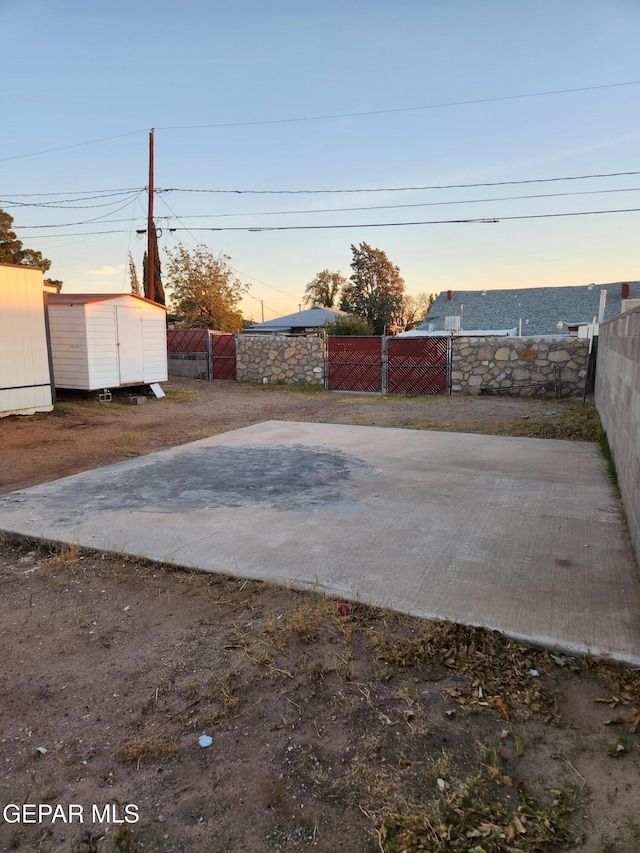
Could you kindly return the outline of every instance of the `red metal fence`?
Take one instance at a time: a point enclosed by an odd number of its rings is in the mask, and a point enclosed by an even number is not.
[[[209,331],[206,329],[171,329],[167,331],[167,348],[169,353],[208,353],[208,341]]]
[[[355,337],[329,336],[327,352],[328,366],[328,388],[332,390],[341,390],[379,392],[382,390],[382,337]]]
[[[449,389],[450,339],[445,337],[385,338],[377,336],[330,336],[327,340],[327,387],[332,390],[375,392],[387,392],[391,394],[445,394]],[[236,380],[236,339],[235,334],[216,332],[204,329],[178,329],[167,331],[168,352],[186,357],[197,354],[207,354],[207,378],[215,380]]]
[[[211,353],[210,353],[212,368],[211,372],[213,380],[236,380],[236,339],[234,334],[228,333],[212,333],[210,341],[211,343]]]
[[[448,368],[449,338],[416,337],[414,338],[389,338],[387,342],[387,393],[410,394],[445,394],[448,390]]]
[[[173,329],[167,331],[167,345],[168,353],[185,356],[207,354],[207,378],[211,380],[236,380],[236,342],[235,335],[231,333],[213,332],[206,329]]]

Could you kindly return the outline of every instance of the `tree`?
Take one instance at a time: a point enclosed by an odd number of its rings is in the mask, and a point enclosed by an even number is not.
[[[166,300],[161,275],[161,268],[155,224],[152,223],[152,236],[154,243],[154,260],[153,283],[153,300],[159,304],[166,305]],[[151,299],[151,283],[147,253],[145,252],[143,258],[143,280],[144,296]]]
[[[129,252],[129,274],[131,290],[131,293],[138,296],[142,295],[137,269],[131,252]]]
[[[426,317],[431,306],[435,300],[435,295],[422,292],[415,296],[406,294],[402,297],[402,301],[398,318],[399,325],[405,330],[414,328]]]
[[[327,268],[316,275],[314,279],[306,285],[304,300],[304,305],[313,305],[325,307],[336,307],[343,286],[347,284],[347,279],[338,272],[330,272]]]
[[[0,209],[0,263],[33,266],[42,269],[44,273],[50,269],[51,261],[43,257],[40,251],[25,248],[12,229],[13,217],[5,211]],[[62,287],[62,282],[58,280],[45,279],[46,283],[53,285],[60,291]]]
[[[239,331],[243,326],[243,317],[238,305],[249,287],[236,278],[228,264],[229,256],[222,254],[216,258],[205,245],[199,244],[190,252],[181,242],[174,252],[168,252],[169,260],[167,267],[167,286],[171,293],[171,310],[180,317],[180,323],[186,327],[209,328],[221,331]]]
[[[363,242],[358,247],[351,245],[353,256],[351,264],[353,272],[348,283],[343,287],[340,308],[368,320],[377,335],[384,334],[386,328],[394,324],[400,311],[404,292],[404,282],[400,275],[399,268],[390,262],[384,251],[373,248]]]
[[[337,315],[335,320],[327,322],[323,327],[327,335],[340,336],[368,336],[374,334],[372,326],[368,321],[360,317],[353,315],[347,315],[343,316]]]

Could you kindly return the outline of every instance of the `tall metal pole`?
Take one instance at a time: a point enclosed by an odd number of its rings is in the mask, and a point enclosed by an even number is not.
[[[153,218],[154,188],[154,129],[151,129],[149,136],[149,171],[148,194],[148,214],[147,235],[148,239],[147,254],[147,267],[149,287],[149,291],[148,298],[154,301],[155,297],[155,227]]]

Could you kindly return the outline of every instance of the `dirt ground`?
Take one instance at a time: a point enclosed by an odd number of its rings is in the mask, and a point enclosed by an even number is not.
[[[588,853],[631,853],[640,849],[640,742],[640,675],[626,667],[567,657],[508,640],[496,633],[446,623],[435,625],[384,611],[240,579],[176,571],[166,566],[69,548],[57,551],[39,543],[4,541],[0,546],[0,684],[0,849],[27,851],[291,852],[400,853],[582,850]],[[166,385],[167,398],[132,406],[123,395],[110,404],[67,394],[50,414],[0,420],[0,492],[5,492],[265,420],[294,420],[596,440],[598,423],[592,404],[497,397],[400,398],[174,379]]]

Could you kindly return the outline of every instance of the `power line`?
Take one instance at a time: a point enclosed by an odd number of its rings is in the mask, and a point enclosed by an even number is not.
[[[305,230],[354,229],[413,226],[424,225],[451,224],[492,224],[507,220],[518,220],[597,215],[615,213],[623,213],[640,212],[640,207],[631,209],[620,209],[568,212],[549,214],[512,215],[487,218],[475,218],[440,220],[430,220],[403,222],[365,223],[317,225],[243,227],[201,227],[201,231],[232,231],[255,232]],[[179,228],[171,228],[172,231],[187,230]]]
[[[19,226],[19,230],[32,229],[54,229],[68,227],[73,227],[86,224],[91,224],[100,221],[113,214],[118,212],[135,203],[140,196],[145,191],[141,190],[133,196],[128,198],[121,206],[100,216],[95,217],[86,220],[68,223],[41,225],[35,225]]]
[[[486,203],[499,201],[522,200],[614,193],[640,191],[640,186],[615,189],[521,195],[501,197],[494,197],[475,199],[464,199],[458,200],[389,205],[376,205],[336,208],[287,210],[283,211],[261,211],[244,213],[202,214],[184,215],[179,219],[200,218],[232,218],[252,216],[276,216],[327,213],[338,213],[371,210],[402,209],[435,206],[448,206],[462,204]],[[157,217],[161,219],[166,217]]]
[[[155,129],[162,131],[236,127],[318,121],[342,118],[359,117],[410,112],[489,103],[590,91],[623,87],[638,85],[640,81],[626,81],[617,83],[552,90],[522,94],[437,103],[419,106],[322,115],[301,117],[207,124],[159,127]]]
[[[435,103],[425,105],[322,115],[206,124],[156,127],[155,130],[165,131],[236,127],[309,122],[335,119],[415,112],[429,110],[518,100],[634,86],[640,84],[640,80],[633,80],[614,83],[543,91],[502,96]],[[95,144],[149,132],[149,128],[145,128],[37,151],[0,158],[1,163]]]
[[[121,138],[148,132],[148,129],[143,129],[119,134],[62,146],[8,157],[0,158],[0,162],[4,162],[31,157],[89,145]]]
[[[284,190],[256,190],[222,189],[159,188],[155,189],[157,193],[174,192],[224,194],[270,194],[274,195],[287,194],[333,194],[396,192],[488,187],[495,186],[522,185],[526,184],[584,180],[626,176],[639,176],[640,171],[623,171],[625,172],[601,173],[584,175],[505,181],[450,184],[437,184],[418,186],[346,189],[306,189]]]
[[[12,198],[31,197],[44,197],[64,195],[86,195],[90,198],[97,198],[104,194],[125,194],[139,191],[142,188],[138,187],[132,188],[122,188],[99,190],[71,190],[41,193],[13,193]]]

